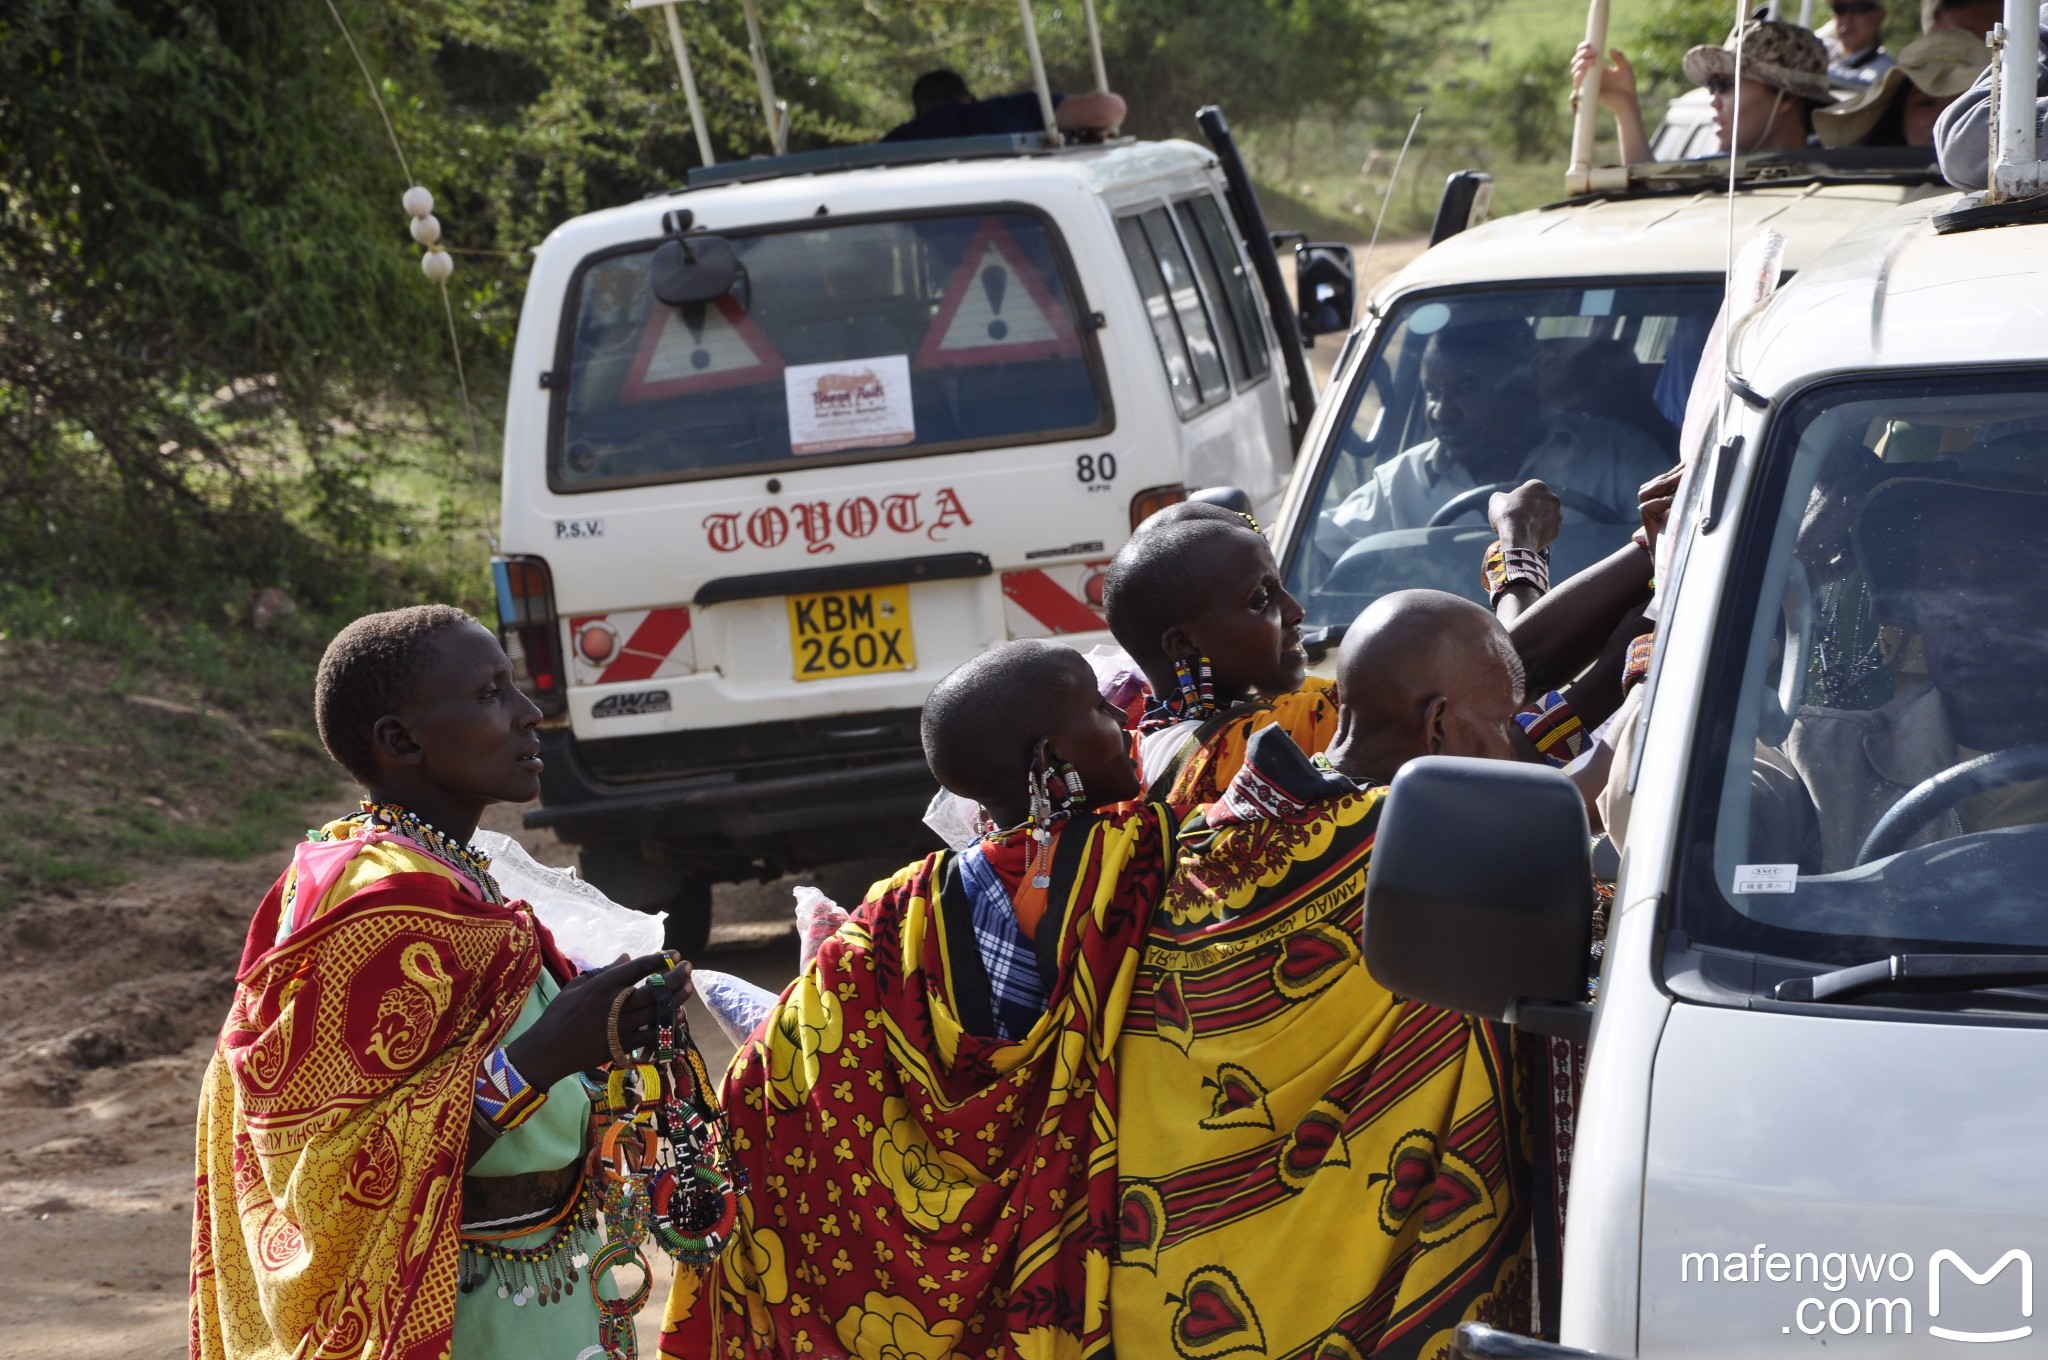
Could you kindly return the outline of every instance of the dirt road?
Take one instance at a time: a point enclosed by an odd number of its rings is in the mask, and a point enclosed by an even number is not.
[[[162,869],[108,894],[23,902],[0,921],[0,1144],[0,1354],[13,1360],[64,1360],[103,1355],[168,1360],[185,1355],[194,1110],[198,1085],[231,994],[231,979],[250,915],[290,853],[289,844],[247,863],[190,862]],[[795,972],[795,945],[787,882],[720,886],[710,965],[777,989]],[[843,901],[857,901],[868,880],[897,866],[862,863],[806,876]],[[551,838],[516,831],[516,811],[499,808],[485,825],[517,834],[542,861],[566,865],[573,857]],[[715,1070],[731,1056],[713,1024],[699,1011],[695,1029]],[[309,826],[349,809],[337,790],[337,801],[307,809]],[[643,1355],[651,1355],[658,1310],[652,1307],[642,1317]]]

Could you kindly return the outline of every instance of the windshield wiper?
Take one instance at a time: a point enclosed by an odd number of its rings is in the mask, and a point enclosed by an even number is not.
[[[1773,991],[1779,1001],[1829,1001],[1888,986],[1923,992],[1966,991],[1994,985],[2048,982],[2048,954],[1896,954],[1883,959],[1780,982]]]

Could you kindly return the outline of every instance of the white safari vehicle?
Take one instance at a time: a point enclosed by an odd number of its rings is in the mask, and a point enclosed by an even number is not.
[[[1487,497],[1534,475],[1547,481],[1565,502],[1566,525],[1555,547],[1554,579],[1595,562],[1627,538],[1637,520],[1635,487],[1675,462],[1686,397],[1723,293],[1731,215],[1727,160],[1630,167],[1621,186],[1462,230],[1458,214],[1470,191],[1455,175],[1438,220],[1439,243],[1373,291],[1357,329],[1348,337],[1304,441],[1275,538],[1288,589],[1303,603],[1312,656],[1372,599],[1395,589],[1431,586],[1479,599]],[[1941,191],[1931,151],[1816,151],[1742,157],[1731,213],[1738,242],[1767,227],[1786,236],[1785,266],[1795,272],[1845,233],[1888,207]],[[1544,441],[1526,462],[1481,482],[1438,455],[1422,361],[1433,345],[1452,347],[1463,337],[1474,351],[1475,382],[1458,382],[1436,395],[1463,419],[1540,423]],[[1539,357],[1535,391],[1516,393],[1498,382],[1495,340],[1502,334],[1532,334]]]
[[[565,222],[539,248],[517,337],[504,451],[499,603],[506,641],[547,715],[542,806],[527,818],[578,844],[587,876],[624,902],[671,911],[672,940],[689,947],[707,930],[710,883],[913,846],[932,785],[919,749],[918,709],[938,676],[1002,639],[1056,637],[1083,649],[1107,638],[1100,612],[1102,568],[1147,513],[1203,488],[1240,488],[1261,513],[1278,505],[1299,427],[1314,403],[1294,315],[1268,306],[1282,293],[1269,239],[1219,116],[1208,113],[1220,154],[1178,140],[1047,149],[1038,136],[885,144],[732,163],[693,171],[687,190]],[[1327,285],[1305,320],[1312,331],[1351,324],[1348,251],[1308,247],[1296,264]]]
[[[2023,197],[2041,173],[2030,146],[2002,152],[2003,203],[1944,197],[1883,213],[1820,255],[1737,331],[1680,512],[1637,760],[1615,774],[1633,789],[1596,1003],[1588,1008],[1585,819],[1575,791],[1551,771],[1449,760],[1420,761],[1397,777],[1376,845],[1367,916],[1367,958],[1395,989],[1542,1031],[1591,1027],[1565,1234],[1561,1341],[1610,1356],[1669,1357],[2039,1355],[2044,1350],[2034,1271],[2048,1261],[2047,1097],[2035,1076],[2048,1062],[2048,607],[2048,277],[2048,197]],[[2019,113],[1995,121],[2033,142],[2033,10],[2017,5]],[[1466,1354],[1549,1356],[1557,1349],[1473,1333]]]

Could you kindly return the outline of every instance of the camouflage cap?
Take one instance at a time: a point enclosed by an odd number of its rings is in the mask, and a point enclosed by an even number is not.
[[[1740,45],[1742,76],[1815,105],[1828,105],[1832,100],[1827,75],[1827,51],[1821,40],[1808,30],[1789,23],[1766,19],[1749,19],[1737,27],[1721,47],[1697,46],[1687,51],[1682,63],[1686,77],[1703,86],[1714,76],[1735,76],[1736,50]]]

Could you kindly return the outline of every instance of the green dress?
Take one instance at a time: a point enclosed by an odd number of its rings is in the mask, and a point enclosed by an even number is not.
[[[574,1360],[587,1349],[598,1345],[600,1316],[584,1277],[563,1301],[543,1307],[531,1302],[521,1305],[500,1297],[491,1281],[467,1294],[457,1294],[451,1360]],[[592,1108],[578,1077],[572,1074],[550,1088],[547,1099],[526,1121],[503,1136],[467,1173],[473,1178],[559,1170],[583,1157]],[[506,1043],[533,1025],[560,987],[544,970],[506,1037]],[[545,1243],[553,1228],[506,1240],[505,1247],[528,1248]],[[594,1256],[600,1244],[586,1236],[581,1249]],[[608,1279],[602,1287],[606,1298],[616,1297]]]

